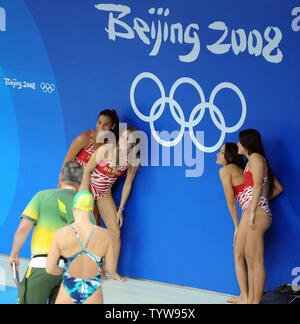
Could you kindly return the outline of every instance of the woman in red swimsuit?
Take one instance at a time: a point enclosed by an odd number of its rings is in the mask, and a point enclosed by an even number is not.
[[[72,161],[76,161],[80,163],[83,167],[86,167],[87,163],[94,152],[100,147],[104,145],[103,140],[107,132],[111,132],[115,135],[116,141],[119,139],[119,119],[117,114],[115,110],[104,110],[100,112],[97,120],[96,129],[94,130],[89,130],[79,135],[74,141],[71,145],[67,154],[64,160],[63,165],[67,162]],[[100,217],[98,209],[95,203],[94,214],[97,225],[100,225]],[[60,180],[59,182],[59,188],[60,186]],[[108,195],[111,195],[109,191]]]
[[[233,244],[234,250],[235,265],[237,277],[241,292],[241,296],[247,296],[248,292],[247,283],[247,278],[239,275],[241,272],[242,276],[245,272],[245,235],[240,229],[240,225],[236,201],[240,204],[240,196],[243,191],[243,187],[244,179],[243,175],[245,164],[243,156],[238,154],[238,146],[234,143],[225,143],[221,148],[220,152],[217,155],[217,164],[223,166],[219,171],[220,178],[223,186],[228,208],[233,220],[235,228]],[[237,303],[241,297],[228,300],[229,303]],[[240,271],[241,268],[244,271]]]
[[[246,277],[248,284],[248,295],[246,299],[244,295],[239,301],[239,303],[259,304],[263,295],[266,277],[264,263],[264,234],[269,228],[272,222],[272,215],[270,210],[268,201],[278,196],[283,190],[281,185],[274,175],[265,154],[260,134],[257,130],[249,129],[239,133],[238,153],[245,155],[248,161],[244,174],[244,190],[240,197],[240,201],[243,211],[243,225],[240,223],[240,228],[245,234],[246,239],[245,246],[245,253],[247,265],[247,274],[244,268],[240,270],[239,276]]]
[[[90,159],[85,168],[81,186],[79,190],[89,190],[93,195],[95,199],[102,218],[111,236],[115,259],[115,270],[117,267],[121,246],[120,233],[120,228],[123,223],[123,211],[127,200],[130,194],[132,187],[139,165],[139,159],[138,150],[133,148],[139,144],[138,132],[135,128],[130,126],[122,134],[117,145],[110,143],[104,145],[97,149]],[[126,179],[123,187],[121,200],[119,209],[117,209],[112,197],[109,193],[111,188],[117,179],[126,173],[127,171]],[[125,281],[122,277],[116,273],[110,274],[112,279],[121,281]]]

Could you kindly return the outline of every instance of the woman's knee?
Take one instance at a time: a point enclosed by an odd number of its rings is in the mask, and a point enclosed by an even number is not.
[[[255,255],[251,254],[246,254],[246,261],[248,266],[252,269],[256,269],[264,266],[264,260],[262,256]]]
[[[116,227],[111,228],[107,228],[110,235],[113,240],[120,240],[120,228],[116,226]]]
[[[254,266],[254,262],[256,255],[254,247],[248,242],[247,242],[245,250],[245,259],[248,267],[252,269]]]
[[[245,260],[245,252],[240,249],[236,248],[235,247],[234,254],[234,258],[236,262],[242,262],[240,261],[244,262]]]
[[[250,252],[247,251],[245,254],[245,259],[248,267],[252,269],[253,267],[254,269],[254,255]]]

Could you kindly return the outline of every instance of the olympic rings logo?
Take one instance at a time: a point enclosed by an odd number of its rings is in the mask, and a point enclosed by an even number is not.
[[[55,91],[55,85],[53,84],[45,83],[41,83],[41,85],[40,86],[44,93],[48,93],[50,94]]]
[[[247,110],[246,101],[243,94],[239,88],[233,84],[228,82],[224,82],[216,86],[212,92],[209,101],[207,102],[203,91],[199,84],[193,79],[185,77],[180,79],[175,82],[170,91],[170,95],[167,97],[163,86],[160,80],[154,74],[145,72],[137,76],[131,87],[130,93],[131,105],[136,115],[142,120],[149,123],[152,135],[160,144],[167,147],[171,147],[176,145],[182,140],[186,128],[189,128],[189,133],[193,142],[199,150],[207,153],[211,153],[217,151],[221,147],[224,142],[226,133],[233,133],[239,130],[242,126],[246,118]],[[242,111],[240,119],[236,125],[230,127],[226,126],[224,116],[218,107],[214,103],[216,95],[222,90],[227,88],[234,91],[238,96],[240,100],[242,108]],[[156,101],[151,108],[149,116],[142,114],[136,105],[135,96],[136,86],[144,79],[152,79],[157,85],[161,94],[161,98]],[[201,122],[207,109],[209,109],[210,116],[215,126],[222,132],[219,140],[214,146],[208,147],[205,146],[200,143],[195,136],[193,128]],[[179,86],[184,84],[191,84],[197,91],[200,98],[200,102],[193,110],[187,122],[185,119],[182,108],[174,98],[175,93]],[[161,139],[154,127],[154,122],[158,120],[164,112],[166,104],[169,104],[170,110],[173,117],[180,126],[180,131],[178,135],[174,140],[168,141]],[[194,117],[200,112],[197,118]]]

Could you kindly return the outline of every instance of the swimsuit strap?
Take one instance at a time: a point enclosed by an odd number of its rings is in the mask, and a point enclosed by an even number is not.
[[[94,146],[93,141],[93,130],[90,130],[90,141],[89,145],[90,145]]]
[[[88,240],[86,244],[86,247],[84,248],[81,240],[74,226],[71,223],[70,227],[74,230],[75,234],[77,237],[81,247],[84,252],[87,248],[92,235],[96,227],[96,224],[93,228],[89,236]]]
[[[95,225],[92,230],[89,236],[88,240],[86,244],[85,251],[87,249],[89,242],[96,227],[96,225]]]

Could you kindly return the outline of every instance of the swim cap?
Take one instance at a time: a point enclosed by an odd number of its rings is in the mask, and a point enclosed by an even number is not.
[[[88,191],[82,191],[75,195],[73,202],[73,206],[79,209],[87,211],[93,211],[94,205],[94,200],[92,194]]]

